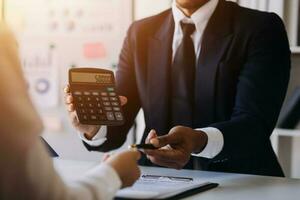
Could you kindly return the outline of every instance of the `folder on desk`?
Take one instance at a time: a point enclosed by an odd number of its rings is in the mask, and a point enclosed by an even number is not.
[[[193,178],[183,177],[158,176],[155,175],[142,175],[141,177],[132,187],[123,189],[117,193],[116,200],[121,200],[148,199],[175,200],[194,195],[216,187],[219,185],[216,183],[205,182],[198,180],[194,180]]]
[[[48,152],[50,156],[54,158],[55,157],[59,157],[59,156],[56,152],[45,140],[45,138],[44,140],[41,136],[41,141],[44,145]]]

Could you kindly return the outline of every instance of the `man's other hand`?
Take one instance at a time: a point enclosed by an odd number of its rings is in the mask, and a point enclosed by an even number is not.
[[[160,137],[157,137],[156,131],[151,130],[146,140],[146,143],[151,143],[156,147],[160,149],[156,150],[145,150],[148,159],[153,163],[161,166],[178,169],[182,169],[188,162],[192,153],[195,152],[199,153],[204,149],[207,143],[207,135],[202,131],[197,131],[193,129],[187,127],[181,126],[177,126],[172,128],[168,134]]]

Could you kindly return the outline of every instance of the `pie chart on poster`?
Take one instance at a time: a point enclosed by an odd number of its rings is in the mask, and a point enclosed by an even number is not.
[[[50,87],[50,84],[48,80],[46,79],[38,79],[35,84],[35,89],[38,94],[45,94],[49,91]]]

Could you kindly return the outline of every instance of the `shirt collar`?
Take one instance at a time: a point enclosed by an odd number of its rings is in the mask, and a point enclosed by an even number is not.
[[[178,25],[179,25],[181,21],[187,23],[191,23],[195,24],[197,33],[198,31],[202,32],[206,25],[206,24],[209,20],[214,12],[218,4],[219,0],[209,0],[206,4],[202,6],[195,12],[193,14],[190,18],[186,17],[182,11],[178,8],[176,4],[176,0],[173,0],[172,7],[172,11],[175,23],[176,26],[179,27]]]

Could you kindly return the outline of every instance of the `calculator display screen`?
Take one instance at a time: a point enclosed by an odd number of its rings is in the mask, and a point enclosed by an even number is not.
[[[111,84],[113,83],[113,79],[112,74],[104,73],[88,73],[78,72],[74,72],[71,74],[72,78],[72,82],[83,83],[98,83],[107,84]]]

